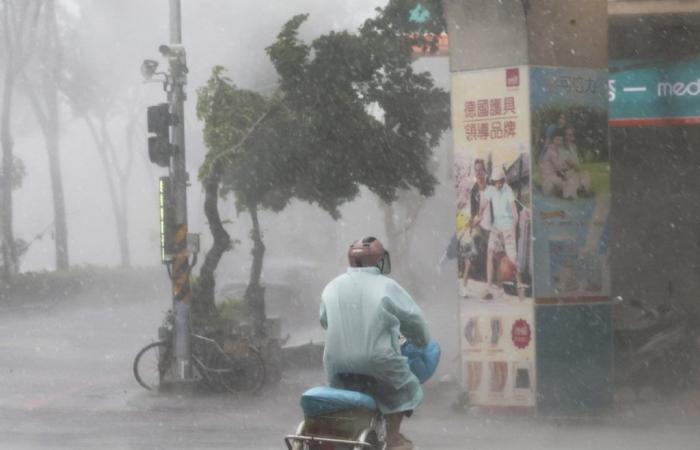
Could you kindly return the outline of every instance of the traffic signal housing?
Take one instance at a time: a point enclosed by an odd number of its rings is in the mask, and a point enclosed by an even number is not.
[[[169,111],[169,105],[165,103],[147,107],[147,124],[148,132],[151,136],[148,137],[148,151],[150,161],[162,167],[169,167],[170,163],[170,158],[173,153],[173,147],[170,143],[169,129],[172,124],[172,117]]]

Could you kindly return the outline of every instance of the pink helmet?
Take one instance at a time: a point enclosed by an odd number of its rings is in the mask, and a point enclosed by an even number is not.
[[[371,236],[354,242],[350,247],[348,253],[348,259],[351,267],[370,267],[375,266],[379,268],[382,274],[389,274],[391,270],[391,265],[389,252],[385,250],[381,242],[377,239]]]

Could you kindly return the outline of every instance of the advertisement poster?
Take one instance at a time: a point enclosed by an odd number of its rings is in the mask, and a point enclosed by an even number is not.
[[[607,71],[593,69],[533,67],[531,71],[531,97],[532,131],[531,141],[533,168],[532,190],[533,194],[534,250],[534,268],[537,278],[534,295],[538,304],[557,303],[573,303],[609,300],[608,240],[608,218],[610,207],[610,180],[607,135],[608,85]]]
[[[472,404],[486,406],[529,407],[534,404],[534,385],[533,261],[530,148],[531,132],[528,67],[511,67],[453,74],[451,91],[457,204],[455,240],[457,247],[462,359],[462,382]]]
[[[534,336],[533,309],[531,305],[519,305],[515,306],[476,304],[462,299],[460,321],[462,334],[461,338],[462,360],[462,387],[468,395],[470,404],[478,406],[514,408],[530,408],[534,406],[535,387],[534,360]]]

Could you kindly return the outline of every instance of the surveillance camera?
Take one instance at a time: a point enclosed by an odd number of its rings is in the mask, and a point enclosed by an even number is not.
[[[185,55],[185,50],[183,46],[178,44],[173,44],[169,45],[163,44],[158,47],[159,52],[165,57],[170,58],[178,57],[176,58],[181,58]]]
[[[156,72],[158,66],[158,62],[154,60],[144,60],[141,66],[141,73],[145,80],[150,80]]]
[[[163,56],[169,59],[171,66],[178,66],[178,71],[186,74],[188,71],[186,61],[186,54],[185,50],[183,46],[178,44],[167,45],[163,44],[164,45],[160,45],[158,49]]]

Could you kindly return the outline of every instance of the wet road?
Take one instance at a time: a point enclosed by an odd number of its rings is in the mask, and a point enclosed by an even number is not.
[[[25,305],[14,303],[0,305],[0,449],[262,449],[283,449],[282,435],[292,432],[299,419],[297,396],[307,388],[323,381],[319,370],[286,372],[281,383],[256,396],[229,396],[219,395],[188,397],[148,393],[138,386],[131,375],[131,361],[138,349],[153,339],[169,301],[167,297],[145,300],[134,295],[83,296],[59,303],[35,302]],[[453,411],[450,407],[455,391],[448,385],[433,384],[426,388],[426,402],[406,424],[405,431],[421,449],[660,449],[700,449],[700,393],[692,392],[666,401],[651,399],[618,405],[608,417],[589,422],[559,423],[526,417],[503,417]]]

